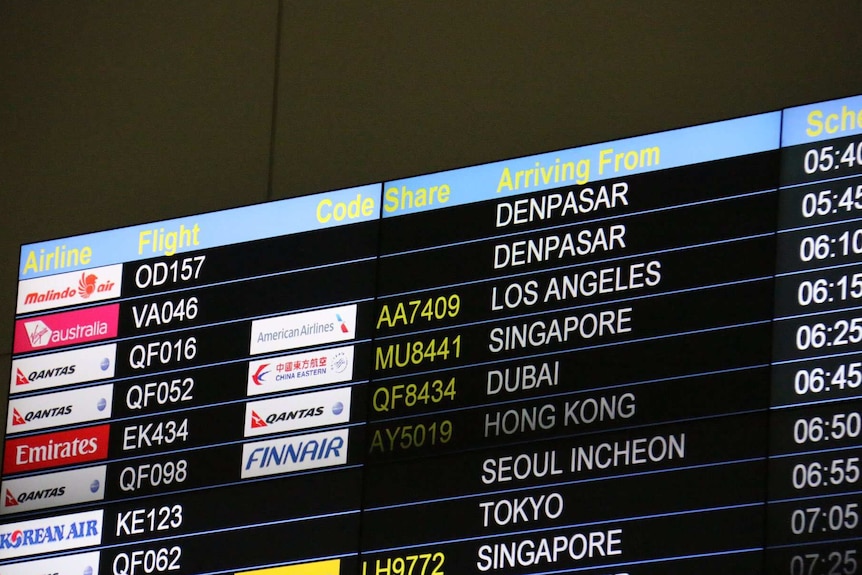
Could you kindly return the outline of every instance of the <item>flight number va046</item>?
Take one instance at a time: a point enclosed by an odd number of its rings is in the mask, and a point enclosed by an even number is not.
[[[164,506],[131,510],[117,513],[116,536],[127,536],[176,529],[183,525],[183,505],[176,504],[169,506]]]
[[[167,300],[159,304],[152,302],[143,304],[140,308],[136,305],[132,306],[133,319],[136,328],[167,325],[175,320],[181,322],[188,320],[194,320],[197,316],[199,310],[197,297],[182,298],[177,302]]]
[[[444,553],[438,552],[376,559],[369,569],[369,561],[365,560],[362,564],[362,575],[444,575],[443,567],[445,559]]]
[[[152,286],[161,286],[169,283],[174,284],[198,279],[206,256],[201,255],[193,257],[186,257],[181,260],[176,259],[170,263],[164,262],[157,262],[150,264],[144,264],[138,267],[135,274],[135,283],[140,290]]]
[[[179,421],[169,420],[156,423],[152,422],[124,427],[123,433],[123,451],[172,444],[176,442],[182,443],[188,441],[188,418]]]
[[[160,573],[181,570],[180,560],[182,555],[182,548],[178,546],[173,546],[169,548],[162,547],[154,549],[136,550],[129,553],[123,552],[116,555],[112,563],[112,570],[114,575],[131,575]]]
[[[131,410],[139,410],[154,405],[163,405],[190,401],[194,399],[193,391],[195,383],[193,378],[187,377],[182,379],[177,378],[170,381],[153,382],[131,385],[126,394],[126,405]]]

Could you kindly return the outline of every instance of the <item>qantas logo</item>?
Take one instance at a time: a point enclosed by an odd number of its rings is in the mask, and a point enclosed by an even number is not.
[[[112,407],[110,400],[113,396],[113,384],[104,385],[29,397],[12,399],[9,403],[9,418],[7,422],[7,433],[18,433],[25,431],[72,424],[101,419],[110,418]]]
[[[24,358],[14,359],[12,363],[12,372],[14,376],[9,390],[11,394],[34,390],[48,389],[75,383],[79,383],[113,377],[114,373],[114,359],[116,355],[116,343]]]
[[[5,496],[5,505],[8,507],[14,506],[31,501],[61,497],[67,492],[64,486],[32,491],[25,491],[21,493],[16,497],[9,489],[6,489]]]
[[[270,364],[261,364],[258,368],[256,372],[252,375],[252,379],[254,384],[259,386],[265,383],[264,377],[270,372],[268,371],[264,371],[268,366]]]
[[[7,488],[5,495],[5,501],[4,503],[6,507],[16,506],[19,505],[18,501],[12,493]]]
[[[68,415],[72,414],[72,406],[69,405],[64,406],[42,409],[27,412],[23,417],[18,410],[13,407],[13,425],[23,425],[31,421],[59,416]]]
[[[45,369],[31,372],[29,375],[25,375],[19,368],[16,373],[16,385],[26,385],[38,380],[47,378],[51,378],[63,375],[69,375],[74,374],[76,366],[74,365],[70,365],[60,367]]]
[[[267,423],[255,412],[252,409],[251,416],[251,427],[256,428],[267,427]]]
[[[27,512],[35,510],[99,500],[104,498],[104,484],[107,466],[100,466],[55,472],[34,476],[30,475],[22,478],[5,480],[2,484],[3,499],[0,508],[0,514],[7,514]]]

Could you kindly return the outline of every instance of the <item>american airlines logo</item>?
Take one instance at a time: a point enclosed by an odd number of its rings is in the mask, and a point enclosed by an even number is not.
[[[113,384],[104,385],[69,391],[28,397],[21,399],[12,399],[9,403],[9,411],[6,432],[11,434],[110,418],[112,410]]]
[[[247,391],[248,396],[292,390],[348,381],[353,378],[354,346],[346,346],[311,352],[289,355],[251,362],[249,365]]]
[[[99,460],[107,458],[109,429],[110,425],[104,425],[7,440],[4,451],[3,473],[8,474]]]
[[[0,557],[9,558],[52,552],[101,544],[102,537],[103,510],[86,512],[13,523],[0,526]]]
[[[116,343],[93,347],[13,360],[10,394],[40,390],[113,377],[115,369]]]
[[[351,397],[351,388],[347,387],[253,402],[246,404],[246,423],[244,434],[247,437],[339,424],[349,422]]]
[[[250,351],[252,355],[355,339],[357,305],[351,305],[286,315],[253,321],[251,330]]]
[[[348,441],[348,429],[336,430],[251,443],[243,445],[241,478],[247,478],[286,473],[345,464],[347,463]]]
[[[117,335],[119,308],[118,303],[104,306],[19,320],[16,323],[13,350],[16,354],[111,338]]]
[[[104,499],[106,471],[106,465],[51,473],[35,476],[6,480],[0,486],[0,502],[0,514],[9,514],[100,500]]]
[[[122,281],[122,264],[103,267],[19,281],[16,314],[21,314],[73,305],[110,299],[120,296]]]
[[[100,551],[82,553],[53,558],[20,562],[3,565],[0,569],[0,574],[5,575],[99,575]]]

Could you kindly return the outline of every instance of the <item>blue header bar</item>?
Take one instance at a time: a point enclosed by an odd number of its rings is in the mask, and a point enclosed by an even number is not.
[[[371,220],[379,219],[381,187],[378,183],[364,186],[214,212],[37,243],[22,246],[18,280],[83,269],[204,249]]]
[[[777,149],[780,138],[780,111],[575,148],[393,181],[385,183],[382,207],[384,218],[566,186],[581,185],[622,176],[666,169]]]
[[[782,146],[790,146],[854,135],[862,133],[862,96],[856,96],[787,109],[784,112],[782,142]]]

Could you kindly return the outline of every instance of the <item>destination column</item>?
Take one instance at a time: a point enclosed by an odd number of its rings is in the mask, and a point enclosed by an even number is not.
[[[753,572],[762,566],[766,442],[779,115],[769,114],[386,183],[384,192],[378,305],[370,401],[362,547],[363,574],[484,572],[718,573]]]

